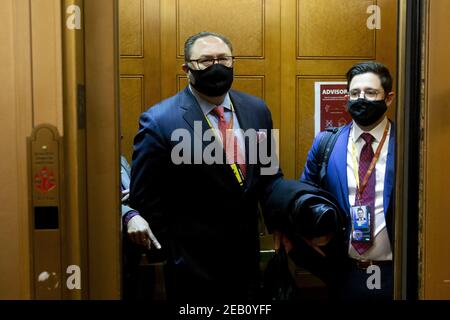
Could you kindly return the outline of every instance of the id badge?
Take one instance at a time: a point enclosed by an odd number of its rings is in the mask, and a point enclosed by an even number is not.
[[[371,223],[371,214],[370,210],[371,210],[369,206],[353,206],[349,209],[351,210],[352,224],[352,240],[362,242],[372,242]]]

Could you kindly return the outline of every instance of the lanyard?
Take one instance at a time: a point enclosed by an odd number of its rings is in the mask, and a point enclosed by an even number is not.
[[[242,188],[244,184],[244,178],[243,174],[241,170],[237,164],[230,161],[230,166],[237,181]],[[234,108],[232,102],[231,104],[231,112],[232,110],[231,118],[227,125],[227,130],[232,129],[234,121]],[[213,131],[216,138],[220,140],[218,137],[220,136],[216,133],[217,129],[213,127],[207,115],[205,115],[206,120],[208,124]],[[224,140],[228,137],[223,137]],[[222,141],[222,145],[224,145],[223,143]]]
[[[352,151],[353,165],[354,173],[356,181],[356,201],[360,201],[363,193],[367,185],[369,179],[378,160],[381,153],[381,150],[384,144],[387,137],[387,134],[389,130],[389,121],[386,125],[382,138],[375,153],[371,163],[364,177],[361,185],[360,185],[358,169],[358,162],[356,158],[356,146],[352,136]]]

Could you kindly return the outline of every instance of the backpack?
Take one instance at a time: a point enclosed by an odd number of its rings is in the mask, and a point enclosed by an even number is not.
[[[319,142],[318,151],[316,158],[316,163],[318,167],[318,181],[315,182],[320,186],[323,186],[323,180],[326,175],[327,167],[330,156],[339,135],[343,128],[343,127],[331,127],[326,129]]]

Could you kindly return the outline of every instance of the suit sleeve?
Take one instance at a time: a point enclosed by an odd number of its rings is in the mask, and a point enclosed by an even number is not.
[[[159,241],[163,244],[165,237],[167,227],[166,220],[167,218],[164,213],[164,206],[167,187],[164,177],[167,172],[170,156],[166,141],[156,121],[150,112],[147,111],[141,115],[140,120],[139,130],[134,140],[134,149],[131,173],[130,194],[130,206],[138,211],[148,222],[153,232]]]
[[[130,174],[130,168],[126,159],[122,156],[121,157],[121,191],[125,191],[123,190],[129,188]],[[127,213],[133,210],[130,206],[122,203],[121,206],[121,215],[122,221]]]
[[[121,216],[122,220],[124,219],[125,215],[129,212],[134,210],[134,209],[127,205],[122,204],[121,207]]]
[[[262,196],[260,200],[262,207],[264,217],[268,231],[278,230],[282,231],[288,229],[289,220],[287,214],[292,208],[290,207],[296,195],[301,188],[301,185],[296,181],[292,181],[284,179],[280,168],[277,174],[270,176],[262,176],[263,186]],[[316,158],[318,151],[319,142],[323,133],[319,133],[314,140],[313,145],[308,154],[307,160],[300,180],[308,180],[317,183],[319,179],[319,171]],[[270,113],[268,112],[270,130],[272,130],[272,121]],[[272,144],[276,143],[274,139],[270,139]]]

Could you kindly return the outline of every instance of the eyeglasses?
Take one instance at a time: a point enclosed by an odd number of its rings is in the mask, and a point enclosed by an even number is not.
[[[232,67],[233,65],[234,60],[235,56],[223,56],[221,57],[216,58],[208,57],[204,57],[202,58],[189,60],[188,62],[194,62],[196,65],[197,69],[202,70],[203,70],[211,66],[216,62],[227,67]]]
[[[368,100],[372,100],[376,99],[376,98],[381,91],[374,89],[369,89],[362,91],[359,89],[352,89],[354,90],[350,90],[349,93],[348,93],[351,100],[355,100],[357,99],[361,96],[361,92],[365,93],[364,94],[364,98]]]

